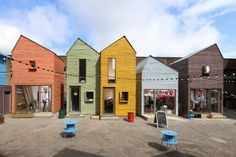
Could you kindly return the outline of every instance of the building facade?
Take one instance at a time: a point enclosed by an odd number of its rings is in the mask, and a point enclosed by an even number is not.
[[[5,115],[11,113],[11,86],[7,85],[6,78],[7,74],[11,72],[7,70],[6,61],[7,63],[8,58],[7,56],[0,53],[0,115]]]
[[[64,79],[64,64],[62,60],[53,52],[26,37],[21,35],[12,51],[12,112],[22,114],[28,113],[43,112],[50,112],[54,113],[58,111],[62,107],[63,103]]]
[[[67,81],[66,85],[67,93],[67,113],[71,114],[75,113],[76,114],[89,114],[93,115],[99,113],[99,84],[100,80],[99,71],[99,65],[100,67],[99,58],[100,57],[99,53],[83,41],[78,38],[69,50],[67,54]]]
[[[137,114],[141,115],[145,114],[154,113],[158,110],[160,110],[164,105],[168,106],[166,107],[178,116],[178,72],[165,64],[157,60],[151,56],[149,56],[140,62],[137,66],[137,83],[136,90]]]
[[[135,51],[125,36],[122,37],[100,52],[100,69],[101,74],[100,85],[100,116],[112,115],[113,116],[127,116],[128,112],[132,112],[136,115],[136,53]]]
[[[170,65],[179,72],[179,94],[180,114],[185,115],[191,110],[198,112],[214,112],[223,113],[223,64],[224,60],[222,55],[217,45],[215,44],[204,49],[190,55],[174,62]]]

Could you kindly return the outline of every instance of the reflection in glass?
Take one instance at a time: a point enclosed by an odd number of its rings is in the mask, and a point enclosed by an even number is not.
[[[115,83],[116,81],[116,60],[113,58],[109,58],[108,61],[108,82],[111,83]]]
[[[144,89],[144,113],[154,113],[155,109],[154,108],[154,90],[150,89]]]
[[[16,108],[16,113],[25,113],[44,112],[51,112],[51,87],[49,86],[16,86],[16,97],[15,95],[16,104],[15,102]]]

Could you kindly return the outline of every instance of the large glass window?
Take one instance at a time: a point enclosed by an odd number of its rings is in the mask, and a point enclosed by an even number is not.
[[[166,105],[165,106],[168,108],[166,109],[173,110],[175,109],[175,90],[157,90],[155,91],[156,97],[156,110],[160,110],[162,106]]]
[[[79,82],[80,82],[84,83],[86,80],[86,59],[79,59]]]
[[[115,83],[116,81],[116,60],[113,58],[109,58],[108,61],[108,82],[111,83]]]
[[[192,89],[191,92],[190,110],[192,110],[198,112],[219,112],[218,110],[218,106],[220,102],[219,100],[220,90],[214,89]]]
[[[52,96],[51,91],[51,87],[49,86],[16,86],[16,92],[15,101],[16,109],[16,113],[25,113],[44,112],[51,112],[51,107],[52,109],[51,102],[52,102],[51,99]]]
[[[207,110],[207,93],[205,89],[192,89],[191,92],[190,110],[196,111],[199,112],[206,112]]]

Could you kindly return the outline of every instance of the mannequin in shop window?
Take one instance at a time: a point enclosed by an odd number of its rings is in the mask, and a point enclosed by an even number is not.
[[[43,108],[43,112],[46,112],[47,98],[47,91],[45,90],[42,96]]]

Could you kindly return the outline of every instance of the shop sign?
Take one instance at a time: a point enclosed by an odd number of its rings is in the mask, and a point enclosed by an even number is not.
[[[170,97],[174,97],[175,95],[175,90],[158,90],[157,92],[157,96],[160,97],[168,97],[166,96]]]

